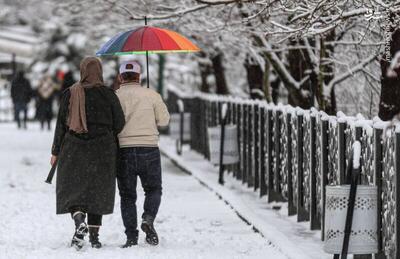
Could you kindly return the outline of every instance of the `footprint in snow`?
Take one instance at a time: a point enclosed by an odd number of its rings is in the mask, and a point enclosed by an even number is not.
[[[23,157],[21,161],[22,164],[26,166],[31,166],[33,165],[33,161],[29,158],[27,157]]]
[[[220,221],[213,221],[209,224],[211,224],[211,226],[217,227],[222,226],[222,222]]]

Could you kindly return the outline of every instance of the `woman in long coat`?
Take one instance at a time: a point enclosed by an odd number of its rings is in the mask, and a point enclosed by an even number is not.
[[[98,237],[103,215],[112,213],[114,207],[116,172],[117,148],[117,134],[122,130],[125,123],[124,116],[120,103],[114,91],[104,86],[102,74],[102,67],[98,58],[90,57],[82,60],[80,67],[81,76],[80,81],[64,92],[61,101],[57,122],[52,150],[51,164],[58,163],[57,180],[56,186],[57,214],[71,213],[75,226],[75,231],[71,245],[78,249],[82,248],[84,236],[89,232],[89,239],[93,247],[98,248],[102,247]],[[88,222],[84,222],[87,214]]]

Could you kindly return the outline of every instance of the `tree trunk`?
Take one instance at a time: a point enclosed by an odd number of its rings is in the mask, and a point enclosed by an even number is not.
[[[288,58],[288,69],[294,79],[299,82],[303,80],[303,78],[307,76],[306,71],[312,70],[312,65],[309,58],[307,58],[308,55],[305,50],[301,49],[291,49],[288,53],[287,60]],[[304,109],[310,109],[313,105],[312,95],[313,89],[309,80],[303,84],[299,90],[293,91],[289,91],[288,103],[293,106],[298,106]],[[304,45],[303,41],[291,41],[289,46]],[[309,93],[305,95],[304,93]]]
[[[391,57],[387,57],[388,53],[385,53],[382,58],[380,63],[381,65],[381,71],[382,75],[381,80],[381,92],[379,108],[379,117],[383,120],[392,120],[394,116],[398,115],[400,111],[400,68],[392,70],[390,68],[391,59],[396,53],[400,51],[400,29],[393,30],[395,29],[391,28],[392,36],[390,46],[390,53]],[[390,76],[388,76],[388,72],[392,72]],[[396,66],[399,66],[398,62]]]
[[[210,85],[208,81],[208,77],[212,74],[212,65],[210,60],[204,52],[200,52],[199,55],[200,57],[198,61],[198,66],[199,66],[201,82],[200,89],[201,92],[209,93],[210,91]]]
[[[263,89],[265,98],[269,103],[272,102],[271,90],[270,77],[270,72],[271,74],[270,68],[270,64],[267,58],[264,58],[265,63],[263,81]]]
[[[333,86],[328,100],[324,99],[323,90],[324,85],[328,85],[333,78],[334,69],[333,64],[327,63],[327,60],[333,56],[334,50],[334,45],[326,46],[324,41],[334,41],[336,37],[335,31],[332,31],[327,34],[325,38],[321,38],[320,43],[320,52],[319,77],[318,84],[315,89],[316,89],[316,96],[321,110],[325,111],[328,115],[335,115],[337,111],[335,91],[335,87]]]
[[[245,64],[244,65],[247,72],[247,81],[249,86],[250,94],[251,99],[264,99],[263,90],[263,84],[264,74],[262,70],[262,69],[258,63],[254,62],[248,54],[245,60]]]
[[[222,63],[223,57],[223,56],[222,52],[218,51],[218,52],[215,56],[211,58],[213,69],[216,81],[216,93],[224,95],[229,94],[229,92],[226,81],[224,68]]]

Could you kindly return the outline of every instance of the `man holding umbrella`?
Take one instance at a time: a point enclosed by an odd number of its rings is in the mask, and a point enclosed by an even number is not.
[[[157,127],[167,126],[170,118],[167,108],[159,94],[153,90],[140,86],[140,80],[141,66],[135,61],[123,62],[119,69],[121,86],[117,91],[117,95],[119,99],[125,115],[126,123],[124,128],[118,136],[120,145],[120,160],[117,178],[119,191],[121,199],[121,212],[127,237],[127,241],[123,249],[138,244],[137,216],[136,202],[137,196],[136,190],[137,182],[137,177],[139,177],[145,193],[144,210],[142,217],[141,229],[146,233],[146,242],[152,245],[157,245],[159,241],[157,233],[154,227],[154,220],[156,216],[160,205],[162,192],[161,165],[160,153],[158,147],[158,132]]]

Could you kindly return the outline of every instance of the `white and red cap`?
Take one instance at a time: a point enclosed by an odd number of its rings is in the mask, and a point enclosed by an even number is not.
[[[136,61],[125,61],[120,65],[119,72],[120,74],[130,72],[132,72],[140,74],[141,72],[141,68],[140,64]]]

